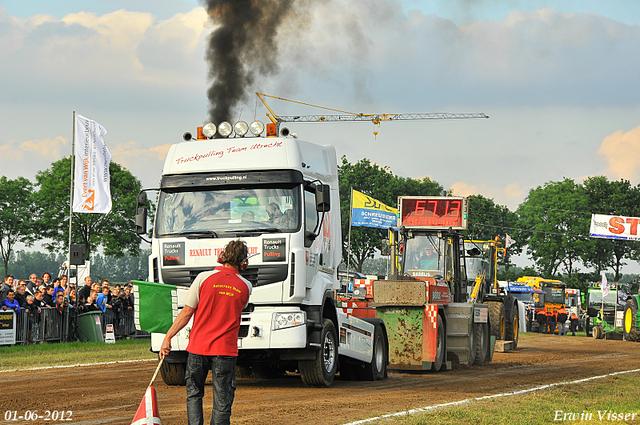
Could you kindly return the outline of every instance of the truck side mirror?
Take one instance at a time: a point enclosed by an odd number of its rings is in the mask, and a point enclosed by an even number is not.
[[[315,193],[316,208],[318,212],[328,212],[330,209],[330,186],[328,185],[321,184],[316,186]]]
[[[135,220],[136,234],[143,235],[147,233],[147,210],[146,206],[147,202],[147,196],[145,192],[141,192],[137,197],[137,204]]]

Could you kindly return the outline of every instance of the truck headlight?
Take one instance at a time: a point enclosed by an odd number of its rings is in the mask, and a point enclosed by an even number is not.
[[[274,313],[273,318],[273,323],[272,327],[274,331],[275,330],[297,326],[305,324],[306,320],[306,312],[291,312],[289,313]]]

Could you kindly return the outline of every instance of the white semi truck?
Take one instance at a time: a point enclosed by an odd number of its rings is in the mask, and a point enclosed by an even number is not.
[[[249,246],[249,265],[241,274],[253,284],[252,294],[241,318],[238,365],[247,367],[264,376],[298,370],[304,382],[312,386],[329,386],[341,367],[345,375],[366,379],[383,379],[386,375],[388,345],[384,323],[379,319],[360,319],[347,314],[336,304],[335,291],[341,288],[336,272],[341,259],[341,226],[336,154],[333,146],[322,146],[300,140],[283,129],[267,126],[267,136],[240,137],[247,124],[236,124],[236,133],[221,138],[203,137],[201,129],[194,140],[189,132],[182,135],[185,141],[171,146],[164,163],[151,244],[152,253],[149,259],[149,281],[177,285],[178,304],[180,309],[189,286],[198,273],[216,268],[218,255],[229,241],[240,238]],[[161,372],[166,384],[183,384],[190,324],[172,340],[173,351],[165,359]],[[137,233],[146,234],[146,195],[143,191],[138,198]],[[158,352],[164,335],[152,334],[152,351]],[[231,128],[228,123],[221,123],[217,129]],[[264,129],[257,123],[252,123],[251,128]]]

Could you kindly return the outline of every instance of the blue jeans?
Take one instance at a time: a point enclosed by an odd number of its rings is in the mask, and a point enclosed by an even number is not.
[[[565,322],[558,322],[559,335],[562,336],[566,335]]]
[[[214,405],[210,425],[230,424],[231,409],[234,398],[236,386],[236,356],[206,356],[189,353],[185,375],[187,395],[187,413],[189,425],[204,425],[202,400],[204,396],[205,383],[209,370],[212,370],[213,379]]]

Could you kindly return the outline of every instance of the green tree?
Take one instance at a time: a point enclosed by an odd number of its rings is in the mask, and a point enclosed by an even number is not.
[[[509,255],[516,255],[522,253],[522,245],[519,240],[518,231],[518,215],[514,212],[510,211],[506,206],[496,204],[493,200],[480,195],[472,195],[468,197],[469,206],[468,221],[468,228],[465,232],[465,238],[475,240],[494,240],[498,235],[501,239],[503,248],[506,234],[509,234],[517,242],[508,249]],[[508,256],[503,261],[508,264]]]
[[[126,253],[135,257],[140,253],[140,240],[135,233],[135,222],[136,198],[141,188],[140,181],[128,171],[115,162],[111,162],[109,166],[112,201],[112,210],[108,214],[74,213],[72,243],[84,244],[87,257],[98,247],[102,247],[106,256],[122,257]],[[71,159],[67,157],[53,163],[49,169],[37,173],[36,178],[39,189],[37,193],[38,203],[41,209],[40,231],[43,236],[53,241],[45,244],[46,249],[53,252],[66,252],[69,239],[69,212],[71,171]]]
[[[628,180],[610,181],[604,176],[588,177],[583,184],[591,214],[615,215],[640,217],[640,188],[631,184]],[[598,276],[602,270],[610,268],[615,272],[615,282],[619,281],[622,266],[626,265],[623,259],[637,259],[637,241],[616,240],[597,238],[592,238],[583,253],[582,258],[584,264],[593,267]]]
[[[520,220],[521,231],[518,235],[519,243],[528,245],[527,252],[530,256],[544,277],[550,278],[561,274],[561,266],[569,278],[574,272],[578,271],[576,267],[580,261],[580,257],[588,244],[588,235],[590,220],[590,215],[586,195],[583,187],[570,179],[566,178],[559,182],[550,182],[531,190],[525,200],[517,210]]]
[[[39,211],[34,200],[33,184],[27,179],[23,177],[19,177],[14,180],[9,179],[5,176],[0,177],[0,251],[3,261],[5,276],[9,274],[9,262],[16,243],[22,242],[29,247],[35,240],[35,229],[34,224]]]
[[[438,195],[442,190],[442,186],[427,177],[420,179],[412,179],[395,176],[388,166],[381,167],[365,158],[353,164],[343,155],[342,163],[338,168],[338,172],[340,191],[342,229],[343,241],[343,261],[352,263],[357,271],[362,272],[365,260],[373,257],[376,251],[381,247],[382,239],[387,237],[387,230],[362,227],[351,227],[351,257],[349,262],[349,233],[351,214],[351,188],[366,194],[391,207],[397,207],[397,197],[404,195]]]

